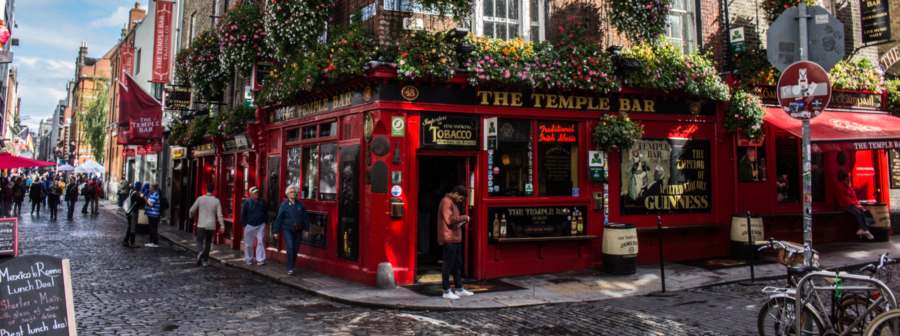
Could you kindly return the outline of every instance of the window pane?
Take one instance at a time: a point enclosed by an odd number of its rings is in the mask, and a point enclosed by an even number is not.
[[[766,170],[766,154],[765,145],[757,147],[751,146],[738,146],[737,148],[739,160],[738,171],[738,182],[763,182],[767,181]]]
[[[538,0],[530,0],[530,6],[529,10],[530,14],[530,20],[533,21],[539,21],[539,11],[540,9]]]
[[[320,128],[319,133],[319,137],[327,137],[336,135],[337,127],[337,123],[335,122],[331,122],[333,123],[322,124],[318,127]]]
[[[540,25],[536,24],[537,23],[532,23],[531,27],[530,36],[530,41],[535,42],[539,42],[541,41],[540,36]]]
[[[495,0],[495,13],[496,17],[501,18],[506,18],[506,1],[508,0]]]
[[[508,17],[509,19],[518,20],[519,4],[519,0],[509,0],[508,9]]]
[[[799,180],[800,173],[799,166],[799,138],[789,135],[778,135],[776,138],[776,179],[777,193],[776,197],[778,202],[799,202],[800,181]]]
[[[307,126],[309,127],[304,127],[302,130],[302,139],[306,140],[307,139],[311,139],[316,138],[316,126]]]
[[[484,22],[483,31],[482,35],[488,37],[494,37],[494,24],[491,22]]]
[[[311,146],[309,147],[303,147],[303,154],[302,156],[304,164],[302,166],[302,173],[303,179],[300,197],[306,199],[315,199],[317,194],[318,168],[318,146]],[[289,163],[291,159],[289,155]]]
[[[539,121],[537,130],[538,194],[542,196],[572,196],[578,186],[578,131],[576,122],[554,121]]]
[[[685,9],[684,0],[674,0],[672,4],[672,10],[677,10],[682,11]]]
[[[329,144],[324,144],[320,146],[321,161],[319,179],[319,201],[335,201],[337,193],[337,169],[338,165],[337,148],[338,148],[336,143]]]
[[[489,162],[489,196],[525,196],[525,184],[532,183],[530,177],[533,171],[532,162],[531,132],[532,120],[510,119],[498,119],[498,145],[492,157],[492,164]]]
[[[669,26],[667,29],[667,36],[670,38],[679,40],[683,39],[682,33],[682,29],[681,18],[679,15],[669,15]]]
[[[301,147],[295,147],[287,149],[287,160],[286,162],[287,166],[285,186],[288,187],[293,186],[298,188],[298,192],[301,191],[300,184],[301,186],[301,175],[302,159],[306,159],[307,150]],[[283,196],[284,190],[276,192],[277,195]],[[303,174],[305,174],[306,170],[303,170]],[[277,182],[274,186],[277,188]]]
[[[505,23],[495,23],[496,29],[496,35],[495,37],[499,39],[506,40],[508,37],[506,31],[507,33],[507,27]]]
[[[484,0],[483,7],[483,15],[489,17],[493,17],[493,11],[494,7],[493,0]],[[504,1],[502,0],[496,0],[499,1]]]
[[[509,24],[509,28],[508,31],[509,31],[508,35],[510,38],[514,38],[518,36],[519,34],[518,28],[518,24]]]
[[[286,140],[287,142],[298,141],[300,137],[300,134],[298,129],[288,130],[287,133]]]

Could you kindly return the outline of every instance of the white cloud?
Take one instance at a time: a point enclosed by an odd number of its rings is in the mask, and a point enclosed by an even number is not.
[[[88,26],[91,27],[121,27],[128,22],[129,17],[129,13],[132,8],[122,7],[118,7],[113,13],[108,16],[104,18],[98,19],[90,22]],[[147,10],[147,5],[143,3],[141,9]]]
[[[74,72],[75,68],[75,61],[64,61],[48,59],[36,57],[19,57],[14,60],[16,61],[15,65],[25,65],[33,67],[37,67],[39,62],[46,64],[42,67],[47,70],[68,69]]]

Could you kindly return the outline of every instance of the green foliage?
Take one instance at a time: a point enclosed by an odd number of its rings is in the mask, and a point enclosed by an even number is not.
[[[190,45],[187,60],[185,73],[189,74],[194,92],[199,95],[202,99],[207,100],[221,93],[227,86],[231,82],[233,74],[231,70],[224,67],[221,61],[221,53],[218,36],[214,31],[204,31],[198,35]]]
[[[630,119],[623,111],[618,118],[615,114],[605,114],[601,117],[597,127],[594,129],[593,134],[594,141],[598,148],[610,151],[617,149],[624,150],[629,150],[635,145],[638,139],[642,137],[644,131],[642,125],[630,120]]]
[[[398,51],[402,53],[397,59],[398,76],[402,79],[422,79],[446,82],[454,76],[457,67],[455,46],[444,41],[447,33],[416,30],[412,30],[405,35],[399,44]]]
[[[267,44],[262,12],[263,10],[258,0],[243,0],[226,10],[217,27],[222,59],[222,66],[229,70],[236,68],[239,73],[245,77],[250,75],[255,59],[269,59],[274,57],[274,52]]]
[[[214,116],[210,120],[209,124],[206,129],[206,134],[213,136],[229,136],[243,133],[246,129],[247,125],[247,120],[255,119],[254,114],[255,109],[249,108],[245,108],[242,106],[234,106],[236,107],[222,109]]]
[[[609,2],[609,18],[610,22],[619,32],[624,33],[629,40],[636,43],[656,41],[662,37],[665,33],[667,25],[668,14],[672,3],[671,0],[620,0]]]
[[[829,74],[831,79],[833,89],[846,90],[856,90],[869,91],[875,93],[881,93],[885,83],[884,82],[883,73],[879,67],[866,59],[854,61],[843,60],[835,66]]]
[[[767,50],[762,48],[747,50],[745,53],[735,54],[735,76],[741,86],[757,84],[770,85],[775,85],[781,74],[768,60],[767,55]]]
[[[183,48],[177,52],[176,56],[175,65],[175,72],[176,82],[180,82],[183,86],[184,85],[190,86],[190,79],[192,74],[188,65],[188,61],[190,57],[191,48]]]
[[[275,49],[276,57],[284,60],[293,58],[299,54],[313,51],[319,44],[318,39],[332,20],[331,13],[336,2],[331,0],[272,0],[265,8],[265,32],[263,32],[267,44]]]
[[[721,101],[727,100],[729,95],[729,88],[720,78],[715,68],[712,53],[700,54],[684,54],[679,46],[668,42],[663,42],[653,45],[647,44],[633,47],[623,51],[624,56],[638,59],[643,64],[641,68],[625,70],[626,84],[639,87],[664,91],[682,91],[689,94],[704,98]]]
[[[765,17],[770,25],[788,8],[797,6],[800,1],[796,0],[765,0],[760,3],[760,7],[765,13]],[[818,0],[805,0],[808,6],[818,5]]]
[[[184,142],[188,127],[188,123],[182,122],[170,126],[170,131],[168,137],[166,138],[167,142],[170,146],[188,146]]]
[[[740,89],[733,92],[725,114],[724,123],[724,127],[731,132],[737,132],[739,128],[742,136],[750,140],[760,140],[764,135],[764,131],[762,127],[766,113],[765,109],[761,104],[760,99],[755,95],[744,90]]]
[[[420,4],[423,10],[431,13],[435,13],[437,17],[441,17],[452,16],[454,20],[459,23],[465,23],[470,17],[473,11],[474,5],[474,0],[417,0],[418,4]]]
[[[895,79],[886,81],[886,85],[887,94],[886,107],[887,111],[896,116],[900,117],[900,79]]]
[[[91,78],[95,86],[95,91],[92,97],[80,97],[87,102],[80,109],[78,116],[80,127],[86,141],[91,148],[91,152],[93,157],[96,162],[103,162],[106,135],[106,131],[109,103],[109,79],[102,74],[100,76]]]

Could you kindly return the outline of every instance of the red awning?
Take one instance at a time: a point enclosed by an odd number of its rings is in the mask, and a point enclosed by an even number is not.
[[[817,117],[810,120],[811,133],[811,152],[826,152],[900,148],[900,118],[886,114],[874,113],[825,111]],[[765,120],[776,126],[797,136],[802,137],[802,122],[791,117],[780,108],[768,108]]]
[[[44,161],[31,159],[23,157],[13,156],[8,153],[0,153],[0,169],[28,168],[33,167],[37,167],[54,166],[57,164],[50,162]]]

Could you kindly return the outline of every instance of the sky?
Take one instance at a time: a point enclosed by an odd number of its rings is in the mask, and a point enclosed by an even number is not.
[[[88,57],[100,58],[118,43],[123,25],[127,22],[129,10],[134,7],[135,2],[141,2],[141,8],[147,10],[147,0],[16,0],[15,19],[17,26],[12,29],[11,38],[19,38],[19,46],[11,46],[14,56],[12,66],[18,66],[18,94],[22,101],[20,111],[24,124],[36,131],[40,120],[52,117],[53,112],[60,99],[65,99],[66,83],[74,79],[75,63],[82,40],[88,43]]]

